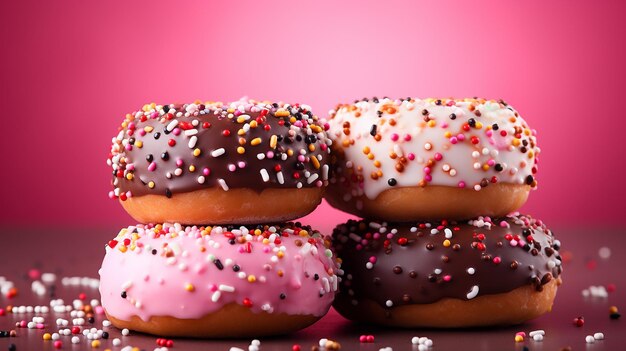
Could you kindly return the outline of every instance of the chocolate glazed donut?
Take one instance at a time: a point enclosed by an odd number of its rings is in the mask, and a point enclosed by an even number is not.
[[[541,221],[523,215],[512,215],[499,221],[483,217],[464,223],[443,221],[435,223],[397,224],[366,221],[350,221],[335,228],[334,232],[336,253],[342,260],[343,277],[340,287],[340,292],[334,305],[342,315],[354,320],[407,327],[425,326],[432,327],[460,327],[519,323],[538,316],[550,310],[562,270],[559,249],[560,244]]]
[[[320,203],[323,190],[328,182],[329,167],[327,163],[330,143],[323,126],[306,105],[291,105],[248,100],[228,104],[216,103],[175,105],[147,105],[140,111],[127,115],[112,146],[108,161],[113,171],[113,188],[110,197],[121,200],[124,207],[134,218],[142,222],[161,222],[172,221],[192,224],[211,223],[247,223],[289,220],[307,214]],[[290,197],[292,202],[287,210],[281,204],[290,203]]]

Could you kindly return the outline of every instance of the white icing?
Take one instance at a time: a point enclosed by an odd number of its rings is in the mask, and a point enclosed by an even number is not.
[[[392,177],[397,181],[396,187],[406,187],[417,186],[424,181],[431,185],[458,187],[460,182],[465,182],[465,188],[481,190],[480,182],[496,176],[499,183],[523,184],[536,164],[536,157],[540,150],[536,145],[535,132],[529,129],[525,121],[509,106],[496,101],[474,100],[444,100],[440,106],[432,99],[406,101],[381,99],[377,103],[370,101],[361,101],[353,105],[342,105],[335,111],[331,111],[330,126],[330,136],[336,148],[343,148],[346,157],[340,160],[338,167],[339,181],[343,186],[349,184],[351,188],[344,198],[356,197],[364,195],[373,200],[383,191],[392,187],[387,182]],[[472,128],[468,131],[463,131],[463,126],[471,118],[481,124],[483,128]],[[443,157],[430,168],[430,180],[425,168],[429,160],[434,160],[437,153]],[[395,169],[401,155],[407,158],[402,173]],[[363,182],[350,181],[347,177],[354,172],[362,176]],[[435,127],[428,126],[422,111],[426,109],[428,118],[435,121]],[[517,146],[512,145],[516,129],[522,136]],[[374,124],[381,137],[379,142],[370,133]],[[381,171],[383,176],[373,180],[371,173]],[[349,122],[349,135],[344,134],[344,122]],[[369,159],[363,149],[368,148],[375,158]],[[463,141],[452,142],[460,133],[465,137]],[[524,140],[528,142],[525,154],[520,149]],[[470,110],[471,104],[480,112],[480,117]],[[500,164],[503,168],[501,172],[495,171],[494,164]],[[479,142],[473,145],[471,137],[479,137]],[[493,124],[498,124],[498,130],[491,130]],[[391,152],[398,155],[395,160],[390,157]],[[342,144],[345,140],[352,144],[347,147]],[[491,162],[487,171],[482,167]],[[456,114],[456,119],[449,118],[452,113]],[[374,161],[380,161],[380,166],[376,167]],[[378,111],[386,111],[379,117]],[[500,134],[506,130],[506,137]],[[452,136],[446,136],[446,132],[450,132]],[[395,125],[389,123],[393,118]]]

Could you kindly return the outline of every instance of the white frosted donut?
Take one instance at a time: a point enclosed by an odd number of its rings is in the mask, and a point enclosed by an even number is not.
[[[501,216],[518,209],[525,201],[530,189],[536,187],[537,156],[540,151],[536,143],[535,133],[515,110],[503,101],[476,99],[374,99],[357,100],[354,104],[342,104],[331,112],[329,122],[337,175],[326,197],[333,206],[358,215],[383,218],[391,220],[407,220],[445,218],[469,218],[481,215]]]
[[[280,334],[304,328],[322,317],[328,310],[334,298],[338,283],[336,273],[338,267],[330,246],[330,241],[309,227],[289,223],[282,226],[214,227],[182,226],[178,224],[138,225],[122,229],[115,239],[108,242],[100,274],[101,301],[108,317],[116,327],[165,336],[226,337],[238,337]]]

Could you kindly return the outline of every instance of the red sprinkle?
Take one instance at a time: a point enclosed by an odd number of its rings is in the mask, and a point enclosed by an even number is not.
[[[171,148],[172,147],[176,145],[176,141],[173,139],[169,139],[168,144]]]
[[[301,346],[297,344],[294,344],[292,347],[292,351],[301,351]]]
[[[72,334],[76,334],[75,335],[80,333],[81,331],[80,327],[76,326],[73,326],[71,329]]]
[[[584,317],[580,316],[581,317],[578,317],[573,320],[573,324],[577,327],[582,327],[584,324]]]
[[[248,298],[244,298],[243,303],[244,306],[249,308],[253,305],[250,299]]]
[[[108,246],[111,248],[115,248],[115,247],[118,243],[118,241],[116,240],[111,240],[108,242]]]

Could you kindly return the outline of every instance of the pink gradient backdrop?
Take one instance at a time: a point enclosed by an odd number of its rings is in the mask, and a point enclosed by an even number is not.
[[[149,102],[184,102],[197,99],[235,99],[243,96],[309,103],[322,116],[337,103],[367,96],[477,96],[506,99],[537,129],[542,150],[538,191],[533,193],[524,210],[551,223],[598,221],[613,222],[620,216],[625,192],[624,133],[622,129],[626,49],[625,2],[618,1],[436,1],[370,2],[332,1],[229,1],[218,4],[205,1],[97,1],[9,1],[2,3],[2,59],[1,98],[4,135],[2,139],[2,224],[126,225],[132,222],[117,203],[107,199],[110,172],[105,163],[109,143],[123,115]],[[309,220],[327,228],[347,217],[324,204]]]

